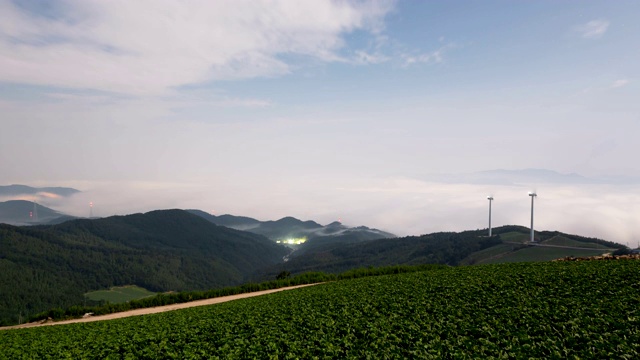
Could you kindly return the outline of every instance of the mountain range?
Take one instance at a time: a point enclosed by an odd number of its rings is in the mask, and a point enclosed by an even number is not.
[[[4,197],[26,195],[33,195],[41,193],[51,194],[57,196],[63,197],[67,197],[80,192],[79,190],[71,188],[65,187],[47,187],[37,188],[24,185],[14,184],[12,185],[0,186],[0,197]]]
[[[365,226],[361,226],[352,228],[345,226],[337,221],[324,226],[313,221],[304,221],[291,217],[287,217],[274,221],[261,221],[248,217],[228,215],[223,215],[217,216],[198,210],[186,210],[205,219],[215,224],[253,233],[263,235],[275,241],[289,245],[303,245],[307,246],[326,241],[334,241],[339,238],[345,241],[364,241],[385,238],[391,238],[396,237],[396,235],[376,229],[372,229]]]
[[[26,225],[45,224],[60,218],[68,219],[69,217],[62,213],[37,203],[31,201],[19,200],[11,200],[4,202],[0,202],[0,223],[12,224],[13,225]]]
[[[21,312],[31,314],[55,307],[83,304],[85,292],[121,285],[134,284],[156,292],[163,291],[200,290],[240,284],[246,281],[260,269],[280,262],[291,251],[263,236],[216,225],[183,210],[164,210],[146,213],[97,219],[78,219],[56,225],[19,227],[0,224],[0,312],[0,323],[7,322]]]

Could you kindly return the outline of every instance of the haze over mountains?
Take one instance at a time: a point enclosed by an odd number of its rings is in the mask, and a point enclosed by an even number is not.
[[[67,197],[80,192],[80,191],[72,188],[64,187],[47,187],[37,188],[24,185],[13,184],[13,185],[0,186],[0,197],[11,196],[32,195],[36,195],[41,194],[45,196],[52,197]]]
[[[444,231],[462,231],[486,226],[486,195],[494,195],[494,225],[515,224],[525,226],[530,222],[528,191],[536,190],[539,196],[536,200],[536,222],[540,228],[605,238],[624,244],[634,244],[640,237],[640,227],[636,220],[640,214],[640,186],[632,178],[608,180],[606,176],[593,177],[542,169],[523,169],[519,170],[493,170],[445,175],[430,175],[428,170],[416,171],[412,177],[397,177],[389,174],[352,180],[339,180],[322,177],[312,180],[303,176],[291,187],[284,189],[267,187],[261,182],[253,182],[249,188],[244,190],[231,183],[222,188],[196,183],[185,184],[173,183],[150,187],[145,184],[131,184],[115,182],[90,185],[85,182],[81,192],[54,198],[41,198],[38,203],[65,214],[85,218],[90,216],[89,202],[94,202],[93,216],[102,217],[118,214],[128,214],[170,208],[199,209],[210,214],[233,214],[247,216],[253,219],[279,219],[291,216],[325,225],[342,218],[342,224],[350,227],[364,225],[401,236],[405,236]],[[310,181],[322,185],[312,192],[302,190]],[[0,201],[17,199],[9,197],[0,197]],[[31,195],[21,195],[22,199],[29,200]]]
[[[302,221],[292,217],[286,217],[276,221],[260,221],[252,218],[228,215],[215,216],[199,210],[187,210],[218,225],[219,225],[263,235],[273,240],[283,242],[294,239],[300,239],[304,242],[324,237],[341,237],[344,239],[351,237],[356,237],[362,240],[371,240],[375,239],[396,237],[396,235],[376,229],[372,229],[365,226],[350,228],[336,221],[324,226],[312,221]]]

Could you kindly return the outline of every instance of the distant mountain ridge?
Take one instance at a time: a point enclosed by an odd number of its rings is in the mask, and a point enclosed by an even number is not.
[[[67,215],[42,205],[30,201],[20,200],[10,200],[5,202],[0,202],[0,223],[4,223],[12,225],[31,225],[48,223]]]
[[[63,187],[44,187],[40,188],[32,187],[24,185],[16,184],[12,184],[14,185],[0,186],[0,196],[8,196],[31,195],[41,193],[48,193],[56,195],[63,197],[67,197],[80,192],[79,190],[73,188]]]
[[[305,238],[307,242],[317,242],[339,237],[343,240],[350,242],[354,239],[362,241],[384,238],[394,238],[396,235],[376,229],[372,229],[365,226],[350,228],[338,222],[334,222],[325,226],[313,221],[303,221],[290,216],[274,221],[260,221],[249,217],[226,215],[217,216],[198,210],[186,210],[218,225],[225,226],[239,230],[247,231],[266,236],[274,241],[283,241],[289,239],[294,239]]]
[[[66,187],[34,187],[17,184],[12,185],[0,186],[0,200],[10,199],[8,201],[0,202],[0,223],[4,223],[14,225],[31,225],[56,223],[75,218],[48,207],[65,201],[70,197],[81,192],[77,189]]]

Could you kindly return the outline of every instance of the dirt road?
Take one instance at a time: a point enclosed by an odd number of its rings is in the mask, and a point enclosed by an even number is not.
[[[109,320],[142,315],[158,313],[194,307],[216,304],[234,300],[269,294],[277,292],[315,285],[318,284],[305,284],[300,285],[275,289],[240,294],[200,300],[189,302],[149,308],[145,308],[103,315],[84,318],[52,322],[36,322],[4,327],[0,327],[0,330],[26,328],[43,326],[58,325]]]

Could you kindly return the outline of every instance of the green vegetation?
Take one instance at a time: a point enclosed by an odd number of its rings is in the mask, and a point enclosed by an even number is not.
[[[301,256],[292,256],[288,262],[274,266],[269,271],[270,278],[285,270],[295,273],[302,273],[308,271],[321,271],[331,273],[338,273],[360,267],[400,265],[436,264],[457,265],[465,258],[473,253],[501,243],[500,237],[496,236],[490,238],[481,236],[485,232],[477,231],[467,231],[459,233],[449,232],[436,233],[420,236],[411,236],[402,238],[371,240],[363,242],[349,243],[341,243],[331,242],[313,247],[308,247]]]
[[[375,266],[429,264],[466,265],[507,262],[534,261],[545,261],[568,256],[587,256],[598,255],[604,252],[611,252],[624,247],[623,245],[598,239],[589,238],[549,231],[535,232],[538,242],[545,245],[551,245],[600,249],[596,251],[548,247],[530,250],[526,244],[529,242],[529,229],[521,226],[503,226],[494,229],[494,237],[486,237],[486,230],[465,231],[457,233],[445,232],[391,239],[383,239],[363,241],[329,241],[317,242],[309,241],[291,255],[288,262],[271,267],[268,272],[268,277],[272,277],[285,270],[295,274],[307,271],[318,271],[337,273],[353,268]]]
[[[261,268],[278,263],[289,251],[264,237],[215,225],[197,216],[181,210],[167,210],[147,213],[90,220],[76,220],[52,226],[18,227],[0,224],[0,313],[0,325],[16,324],[38,313],[51,309],[95,304],[83,296],[88,291],[132,284],[154,292],[203,290],[241,284]]]
[[[495,229],[502,243],[471,254],[459,263],[463,265],[472,265],[514,262],[547,261],[570,256],[591,256],[600,255],[606,252],[612,252],[624,247],[623,245],[602,240],[583,237],[555,232],[537,232],[535,237],[538,241],[534,247],[529,243],[530,237],[528,229],[519,227],[509,226]]]
[[[469,256],[461,261],[460,265],[478,265],[488,263],[490,262],[495,263],[506,262],[502,260],[502,258],[512,253],[525,247],[525,245],[514,244],[510,243],[501,243],[499,244],[480,251],[474,253]]]
[[[501,239],[502,240],[506,242],[522,242],[522,243],[530,241],[530,236],[528,232],[528,229],[523,229],[526,231],[514,231],[504,232],[499,234]]]
[[[496,235],[489,238],[484,230],[439,233],[401,238],[372,240],[361,233],[307,241],[283,263],[290,250],[259,235],[217,226],[200,217],[181,210],[168,210],[91,220],[76,220],[57,225],[21,227],[0,224],[0,326],[20,323],[50,309],[57,316],[74,316],[87,306],[100,305],[99,301],[83,296],[90,291],[131,284],[156,292],[205,292],[210,289],[219,290],[251,281],[255,283],[273,280],[279,274],[286,272],[296,275],[318,271],[335,274],[356,268],[399,265],[440,264],[453,265],[516,261],[542,261],[571,255],[576,256],[597,254],[601,251],[551,248],[530,249],[518,244],[507,244],[504,239],[527,238],[528,228],[507,226],[494,229]],[[614,250],[624,246],[596,239],[591,239],[555,232],[538,232],[536,236],[543,243],[583,244],[583,247],[600,246]],[[269,224],[274,227],[302,223],[297,219],[287,218]],[[165,298],[153,299],[152,304],[164,304]],[[343,228],[338,222],[327,227]],[[319,226],[304,221],[303,226]],[[74,307],[75,311],[60,310]]]
[[[611,248],[601,244],[574,240],[569,238],[565,236],[558,235],[551,238],[542,242],[542,244],[548,245],[563,246],[571,247],[590,248],[608,250],[612,250]]]
[[[99,302],[116,303],[121,303],[144,298],[156,295],[155,293],[134,285],[129,285],[127,286],[113,287],[108,290],[99,290],[86,293],[85,296],[91,300]]]
[[[198,300],[280,288],[291,286],[365,277],[421,271],[438,268],[442,265],[421,265],[419,266],[391,266],[387,267],[354,269],[339,275],[329,274],[318,272],[310,272],[292,277],[284,272],[278,275],[275,281],[269,281],[261,283],[248,283],[240,286],[204,291],[190,291],[175,293],[158,294],[154,296],[118,303],[111,303],[95,306],[72,306],[66,309],[56,308],[34,315],[29,320],[30,322],[48,319],[59,320],[77,318],[90,312],[96,315],[101,315],[143,308],[155,307]]]
[[[601,255],[604,250],[584,250],[560,248],[538,246],[530,245],[517,250],[504,256],[496,257],[485,261],[482,263],[489,264],[496,263],[519,262],[549,261],[569,256],[576,257]]]
[[[109,321],[6,331],[0,332],[0,358],[177,358],[415,358],[640,358],[640,310],[637,306],[640,280],[640,261],[592,261],[506,264],[450,268],[437,268],[427,271],[341,281],[221,304],[146,316]]]

